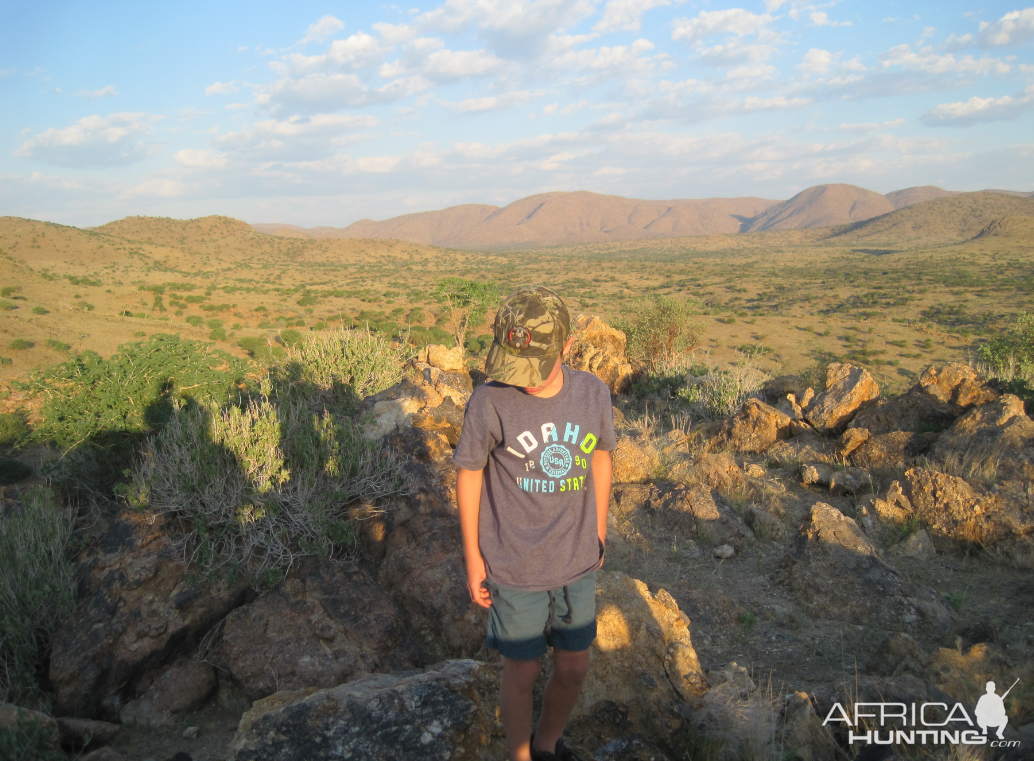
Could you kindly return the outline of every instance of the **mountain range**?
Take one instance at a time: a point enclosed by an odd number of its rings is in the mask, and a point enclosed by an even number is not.
[[[966,194],[930,186],[907,188],[884,195],[849,184],[829,184],[810,187],[784,202],[756,197],[664,200],[641,200],[584,191],[543,193],[524,198],[502,207],[482,204],[466,204],[433,211],[407,214],[380,221],[364,219],[342,228],[324,227],[305,228],[284,224],[252,224],[257,231],[286,237],[392,239],[457,249],[508,249],[666,237],[678,237],[850,225],[870,220],[910,206],[952,196],[993,193],[1032,198],[1034,193],[992,190]]]

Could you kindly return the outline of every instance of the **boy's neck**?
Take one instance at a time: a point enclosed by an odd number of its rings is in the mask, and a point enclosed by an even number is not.
[[[564,375],[562,367],[562,360],[559,360],[557,364],[558,371],[550,380],[547,384],[540,388],[536,389],[530,389],[526,388],[525,391],[529,394],[542,399],[555,397],[562,389],[564,384]]]

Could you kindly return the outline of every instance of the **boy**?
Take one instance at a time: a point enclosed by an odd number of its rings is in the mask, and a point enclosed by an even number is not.
[[[486,646],[499,651],[504,659],[499,703],[511,761],[578,761],[560,738],[589,668],[589,648],[596,634],[595,607],[596,570],[602,566],[611,483],[611,452],[616,445],[608,386],[591,374],[562,366],[571,345],[569,313],[558,295],[543,287],[525,287],[508,296],[496,317],[493,342],[486,361],[486,372],[493,381],[477,389],[468,401],[462,433],[452,461],[459,467],[457,492],[469,593],[474,602],[489,609]],[[532,736],[532,692],[547,645],[553,647],[553,673],[544,691],[540,719]]]

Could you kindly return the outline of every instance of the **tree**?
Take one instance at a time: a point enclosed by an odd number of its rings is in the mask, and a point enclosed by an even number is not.
[[[646,365],[652,370],[670,371],[676,368],[682,355],[696,346],[703,332],[703,325],[693,318],[694,309],[690,303],[667,296],[657,296],[652,298],[636,301],[625,310],[625,316],[617,324],[626,334],[628,356]]]
[[[493,282],[479,282],[456,277],[448,277],[438,284],[433,294],[436,300],[446,304],[449,316],[449,326],[459,346],[464,346],[467,329],[477,327],[484,321],[487,311],[498,302],[499,292],[497,284]]]

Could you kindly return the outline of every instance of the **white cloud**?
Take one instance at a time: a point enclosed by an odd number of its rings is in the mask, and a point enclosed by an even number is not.
[[[765,14],[758,15],[738,7],[719,11],[703,11],[694,19],[683,18],[675,19],[673,23],[675,28],[671,39],[684,41],[688,44],[695,44],[710,36],[722,34],[732,34],[740,37],[764,32],[775,18]]]
[[[145,142],[141,139],[152,132],[152,123],[162,117],[138,113],[114,113],[104,117],[96,115],[86,117],[65,128],[51,128],[28,139],[14,151],[13,156],[35,159],[60,166],[75,168],[100,168],[129,165],[145,159],[160,149],[159,145]]]
[[[379,88],[367,87],[356,74],[331,74],[318,74],[296,79],[283,79],[268,86],[256,94],[256,102],[274,114],[285,110],[292,113],[323,113],[336,111],[348,107],[357,107],[394,102],[428,89],[432,83],[418,76],[399,78]]]
[[[11,75],[11,74],[15,73],[16,69],[0,69],[0,77]]]
[[[211,143],[232,156],[262,161],[277,160],[300,161],[328,156],[361,138],[356,135],[359,131],[379,126],[379,121],[371,115],[340,115],[320,114],[308,118],[296,117],[280,120],[273,119],[260,121],[243,130],[225,133],[213,139]]]
[[[1024,43],[1034,36],[1034,7],[1009,12],[996,22],[981,22],[979,31],[976,37],[977,44],[981,47],[1016,46]]]
[[[483,50],[469,51],[437,50],[426,57],[420,70],[422,76],[438,81],[453,81],[470,78],[486,76],[497,73],[503,68],[504,62],[495,56],[487,53]]]
[[[817,27],[829,26],[833,27],[844,26],[850,26],[853,24],[848,21],[841,22],[835,21],[830,21],[828,15],[824,12],[812,12],[809,17],[813,25]]]
[[[629,46],[604,46],[599,48],[570,51],[557,56],[550,63],[557,71],[568,72],[577,70],[600,71],[609,71],[627,74],[648,70],[651,66],[651,59],[641,55],[654,48],[653,43],[645,39],[638,39]]]
[[[972,97],[968,101],[940,104],[923,115],[923,122],[931,126],[967,127],[976,124],[1014,119],[1034,109],[1034,85],[1030,85],[1018,96],[1005,96],[998,98],[988,98]]]
[[[471,113],[478,112],[498,111],[524,104],[535,97],[539,97],[544,94],[544,90],[532,91],[512,91],[502,95],[466,99],[457,103],[450,103],[440,100],[440,104],[452,110]],[[553,103],[552,110],[544,109],[544,113],[554,113],[557,105]]]
[[[239,88],[235,82],[222,83],[218,81],[205,88],[205,92],[206,96],[221,94],[232,94],[238,92]]]
[[[671,0],[609,0],[606,5],[601,20],[592,28],[598,32],[604,33],[622,30],[637,31],[641,28],[640,18],[643,13],[654,8],[670,5]]]
[[[140,197],[163,197],[168,198],[182,196],[190,189],[186,184],[175,180],[156,178],[145,181],[117,195],[119,200],[129,200]]]
[[[811,48],[805,56],[804,60],[796,67],[806,74],[814,74],[819,75],[824,74],[830,71],[836,63],[840,53],[835,54],[821,49]]]
[[[212,150],[205,150],[183,149],[174,154],[173,158],[179,163],[186,167],[197,168],[224,168],[227,164],[227,160],[225,155],[219,154]]]
[[[251,104],[247,103],[234,102],[223,106],[224,110],[236,110],[245,109],[249,108]]]
[[[299,75],[308,73],[328,71],[334,69],[357,70],[371,66],[382,60],[390,48],[374,37],[364,32],[359,32],[341,40],[332,41],[326,54],[308,56],[296,53],[292,54],[284,61],[273,61],[269,66],[279,73]]]
[[[907,69],[917,70],[932,74],[943,74],[947,73],[958,74],[1007,74],[1012,67],[999,59],[989,58],[976,59],[968,55],[957,60],[953,54],[941,55],[934,53],[930,47],[925,47],[914,53],[909,44],[902,44],[894,47],[878,56],[883,67],[901,66]]]
[[[97,90],[81,90],[75,93],[77,97],[83,97],[89,99],[96,99],[120,95],[112,84]]]
[[[321,42],[331,35],[345,28],[345,23],[331,15],[325,15],[307,28],[306,36],[297,42],[300,45],[305,45],[311,42]]]
[[[900,118],[893,120],[887,121],[880,123],[858,123],[854,124],[846,123],[841,123],[837,128],[840,132],[851,133],[864,133],[871,132],[883,129],[893,129],[901,126],[906,123],[906,119]]]
[[[355,163],[360,172],[378,173],[385,173],[390,172],[400,163],[400,158],[391,156],[378,156],[374,157],[366,157],[357,159]]]

